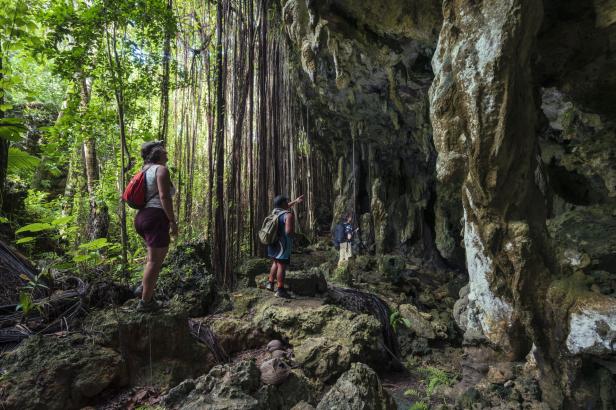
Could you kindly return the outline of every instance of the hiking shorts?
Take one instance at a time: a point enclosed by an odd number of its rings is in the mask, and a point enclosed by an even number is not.
[[[163,209],[159,208],[151,207],[139,210],[135,218],[134,224],[137,232],[145,240],[147,247],[154,248],[164,248],[169,246],[170,240],[170,223]]]

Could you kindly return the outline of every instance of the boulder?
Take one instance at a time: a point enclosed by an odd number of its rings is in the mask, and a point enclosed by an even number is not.
[[[186,409],[212,408],[229,410],[233,409],[260,410],[261,407],[257,399],[253,397],[260,385],[260,373],[255,361],[244,361],[234,364],[214,366],[208,373],[195,380],[186,380],[171,390],[163,399],[162,403],[166,408],[175,409],[179,408]]]
[[[255,276],[263,274],[268,274],[272,263],[269,259],[263,258],[251,258],[245,260],[240,266],[237,271],[238,280],[239,286],[250,287],[256,287]]]
[[[292,346],[296,361],[308,376],[325,382],[332,381],[339,375],[350,367],[351,363],[361,359],[374,366],[382,366],[387,362],[380,322],[371,315],[354,313],[331,305],[323,305],[315,300],[295,301],[287,303],[271,298],[258,305],[253,320],[256,326],[264,333],[280,336]]]
[[[126,385],[129,381],[126,363],[120,354],[110,348],[98,345],[82,335],[72,334],[64,338],[49,336],[34,336],[27,339],[14,351],[3,356],[0,360],[0,369],[3,373],[0,379],[0,407],[7,410],[30,409],[79,409],[90,400],[108,388]]]
[[[163,398],[162,405],[170,409],[200,409],[205,408],[221,410],[276,410],[289,409],[300,402],[307,403],[315,403],[315,394],[309,381],[301,373],[294,371],[290,373],[284,382],[279,385],[260,385],[260,371],[255,362],[250,359],[233,364],[220,365],[211,369],[209,373],[194,380],[186,380],[174,388]]]
[[[185,379],[202,374],[211,368],[215,361],[210,351],[189,333],[187,307],[176,299],[169,306],[154,314],[135,312],[136,301],[131,301],[121,309],[108,309],[94,312],[85,319],[84,326],[93,336],[96,343],[121,352],[125,358],[129,378],[132,384],[146,384],[165,387],[176,384]]]
[[[211,272],[209,243],[202,241],[185,243],[170,253],[157,281],[155,296],[159,299],[164,300],[176,299],[178,305],[182,305],[186,313],[192,317],[205,315],[213,303],[215,296],[215,279]]]
[[[400,278],[402,274],[406,267],[406,263],[403,257],[396,255],[382,255],[377,258],[377,265],[378,271],[382,273],[385,279],[391,282],[397,282]]]
[[[288,271],[285,278],[285,286],[294,293],[301,296],[314,296],[318,293],[324,293],[327,289],[327,283],[321,270],[315,267],[307,271]]]
[[[397,407],[393,399],[387,391],[383,388],[377,375],[370,367],[362,363],[353,363],[350,369],[346,372],[337,380],[335,384],[322,399],[317,406],[317,410],[395,410]]]
[[[430,321],[427,320],[416,307],[410,304],[404,304],[399,306],[399,310],[401,317],[408,320],[409,325],[408,330],[415,334],[416,336],[431,340],[436,339],[436,334]]]
[[[578,207],[573,210],[566,212],[548,221],[548,228],[557,245],[559,261],[570,269],[601,270],[609,272],[613,278],[616,274],[616,215],[613,206],[596,205],[588,207]]]

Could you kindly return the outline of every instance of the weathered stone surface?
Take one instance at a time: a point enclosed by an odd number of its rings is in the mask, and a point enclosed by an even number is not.
[[[181,305],[189,316],[200,316],[206,314],[214,301],[215,291],[215,279],[211,273],[209,244],[204,241],[197,241],[187,243],[173,250],[168,257],[157,281],[155,293],[156,297],[163,300],[175,298],[176,304]]]
[[[302,0],[285,1],[282,20],[293,47],[293,61],[297,69],[297,82],[299,94],[324,129],[316,135],[315,146],[327,157],[333,155],[335,197],[332,222],[339,220],[342,214],[356,208],[362,227],[361,237],[367,249],[383,254],[405,246],[418,254],[426,247],[434,247],[430,240],[423,241],[427,228],[424,215],[429,203],[434,153],[430,138],[430,127],[426,95],[431,77],[428,61],[441,19],[439,1],[425,0],[418,1],[392,0],[376,2],[339,1],[333,2],[306,2]]]
[[[578,207],[574,210],[568,211],[550,220],[548,224],[549,231],[557,246],[557,258],[570,272],[578,269],[591,270],[605,270],[616,276],[616,208],[608,205],[597,205],[586,207]]]
[[[341,375],[334,385],[322,399],[317,406],[317,410],[394,410],[397,408],[394,401],[388,392],[384,390],[376,373],[369,367],[362,363],[353,363],[348,371]]]
[[[285,279],[285,286],[289,288],[294,293],[301,296],[314,296],[319,293],[324,293],[327,289],[327,283],[323,274],[319,268],[311,268],[310,270],[304,271],[287,271]]]
[[[407,319],[409,322],[410,326],[408,330],[412,332],[417,336],[430,340],[436,339],[436,333],[435,333],[431,323],[422,316],[415,306],[409,304],[399,305],[399,310],[401,317]]]
[[[169,391],[163,400],[163,404],[166,408],[175,409],[200,409],[204,408],[222,410],[286,410],[301,402],[308,404],[314,401],[315,394],[308,380],[299,373],[292,372],[286,380],[278,386],[260,384],[260,372],[255,362],[249,360],[212,368],[209,373],[194,380],[187,380]]]
[[[232,365],[216,366],[209,371],[209,373],[194,380],[186,380],[171,390],[163,400],[163,404],[168,408],[197,409],[210,407],[217,409],[235,409],[258,410],[262,408],[258,400],[253,397],[260,385],[260,373],[255,361],[244,361]]]
[[[264,258],[252,258],[244,261],[240,266],[237,273],[238,277],[238,281],[241,286],[250,287],[256,287],[255,276],[263,274],[268,274],[270,268],[272,264],[271,260]]]
[[[0,358],[0,368],[5,372],[0,379],[0,397],[1,407],[8,410],[35,409],[78,409],[106,389],[126,385],[129,381],[127,365],[121,355],[112,349],[100,346],[83,336],[76,334],[63,338],[48,336],[34,336],[26,339],[18,349]]]
[[[435,78],[430,91],[432,120],[435,146],[438,152],[437,177],[439,183],[463,182],[464,239],[470,282],[468,326],[481,331],[494,343],[512,351],[519,349],[520,335],[516,330],[517,312],[506,294],[493,289],[515,287],[511,282],[516,275],[533,275],[537,280],[546,275],[541,264],[528,259],[530,230],[538,230],[536,237],[540,238],[545,219],[541,220],[542,210],[536,202],[541,202],[540,180],[535,180],[537,151],[533,125],[535,116],[532,98],[529,64],[534,37],[540,25],[541,11],[537,4],[522,4],[518,1],[492,2],[480,4],[446,2],[444,6],[445,19],[433,63]],[[500,247],[495,248],[492,241],[498,235]],[[505,219],[496,215],[516,215]],[[519,92],[508,94],[510,88]]]
[[[112,309],[97,311],[91,314],[83,325],[93,335],[97,343],[114,349],[121,352],[125,358],[129,378],[132,384],[146,384],[162,386],[171,386],[189,377],[194,377],[213,367],[214,359],[208,349],[191,336],[188,325],[187,306],[176,300],[168,307],[156,314],[141,313],[134,310],[136,301],[122,309]],[[150,379],[150,366],[152,366],[152,375],[156,378]]]
[[[387,355],[384,350],[380,323],[370,315],[353,313],[335,306],[315,304],[309,300],[302,304],[298,299],[291,304],[285,304],[276,299],[270,299],[257,306],[253,321],[264,333],[282,336],[293,348],[295,359],[305,372],[307,376],[325,381],[331,381],[350,367],[352,362],[361,360],[378,367],[385,364]]]

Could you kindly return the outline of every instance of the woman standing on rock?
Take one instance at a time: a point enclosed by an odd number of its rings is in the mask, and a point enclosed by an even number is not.
[[[168,159],[168,155],[162,141],[155,141],[142,144],[141,155],[143,159],[146,184],[146,206],[139,210],[135,218],[135,228],[138,234],[144,238],[147,248],[147,258],[142,281],[142,296],[137,307],[137,311],[153,311],[159,309],[160,305],[153,299],[156,282],[168,250],[171,235],[176,236],[178,231],[172,204],[172,197],[175,193],[175,189],[171,181],[169,172],[166,166]]]

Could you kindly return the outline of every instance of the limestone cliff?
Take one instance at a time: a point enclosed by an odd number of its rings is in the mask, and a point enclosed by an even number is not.
[[[542,372],[544,399],[553,406],[613,405],[609,396],[599,392],[614,387],[613,376],[616,334],[616,269],[613,261],[616,188],[616,76],[616,3],[610,0],[566,1],[429,1],[381,0],[368,2],[291,0],[282,2],[282,20],[299,78],[298,90],[318,124],[318,141],[338,158],[334,219],[351,207],[358,211],[363,240],[371,251],[382,253],[394,251],[444,260],[469,270],[469,294],[457,309],[464,325],[466,343],[487,345],[509,361],[523,359],[531,350]],[[597,362],[604,366],[587,373]]]

